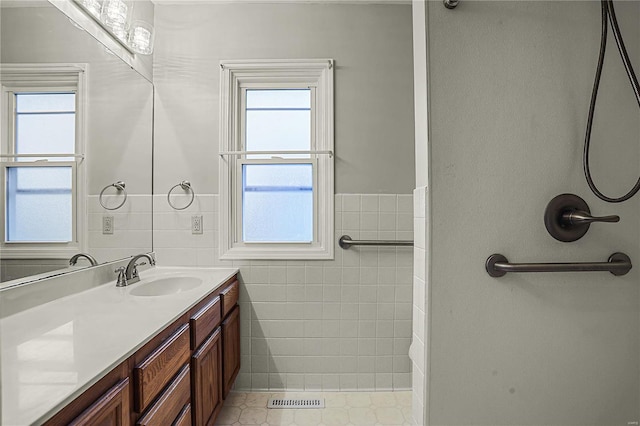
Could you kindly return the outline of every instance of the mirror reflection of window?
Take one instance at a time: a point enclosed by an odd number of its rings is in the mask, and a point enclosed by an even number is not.
[[[68,259],[75,253],[84,251],[86,230],[84,225],[86,188],[82,185],[85,175],[83,130],[84,122],[86,64],[2,64],[1,102],[6,125],[1,133],[0,194],[2,201],[0,227],[2,259]]]
[[[27,166],[7,166],[6,185],[6,242],[68,242],[73,240],[73,191],[74,171],[72,166],[40,165],[31,163]],[[76,108],[75,93],[14,93],[15,110],[14,133],[14,153],[19,154],[54,154],[75,153]],[[45,160],[44,158],[18,157],[17,162]],[[62,161],[71,161],[74,159],[62,157]]]

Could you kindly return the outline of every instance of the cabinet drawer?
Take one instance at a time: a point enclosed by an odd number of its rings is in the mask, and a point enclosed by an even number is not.
[[[136,391],[134,399],[136,411],[141,412],[149,405],[178,371],[189,359],[190,352],[189,343],[189,326],[185,324],[181,327],[165,341],[137,366],[134,369],[134,386]]]
[[[100,397],[97,401],[69,424],[69,426],[78,426],[90,424],[93,425],[120,425],[124,426],[130,424],[129,401],[129,379],[125,378]]]
[[[189,404],[185,405],[180,413],[172,425],[173,426],[190,426],[192,425],[191,416],[192,416],[191,411],[191,406],[192,405]]]
[[[236,304],[238,300],[239,292],[239,282],[236,280],[219,294],[222,302],[222,318],[226,317]]]
[[[212,300],[190,318],[191,342],[191,349],[194,350],[202,344],[202,343],[213,331],[219,324],[221,320],[221,308],[220,297],[217,297]]]
[[[163,426],[170,425],[177,421],[183,410],[190,400],[190,370],[187,364],[178,374],[159,398],[149,409],[142,418],[138,420],[137,425],[146,426]]]

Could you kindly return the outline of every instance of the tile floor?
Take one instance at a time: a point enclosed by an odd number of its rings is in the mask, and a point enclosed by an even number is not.
[[[274,426],[368,426],[411,425],[411,391],[402,391],[400,392],[281,392],[277,393],[265,392],[232,392],[227,399],[217,420],[216,425],[220,426],[225,425],[242,426],[249,425]],[[266,409],[268,398],[325,398],[325,409]]]

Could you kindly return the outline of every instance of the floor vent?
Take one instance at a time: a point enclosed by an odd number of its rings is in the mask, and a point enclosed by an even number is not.
[[[268,402],[267,408],[288,409],[325,408],[325,402],[323,398],[319,399],[275,399],[271,398]]]

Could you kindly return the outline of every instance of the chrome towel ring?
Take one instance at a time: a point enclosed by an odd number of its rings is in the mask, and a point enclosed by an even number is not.
[[[122,181],[119,181],[106,186],[105,186],[100,193],[99,197],[99,201],[102,207],[107,210],[116,210],[123,206],[127,199],[127,193],[125,189],[126,184]],[[115,187],[118,192],[122,191],[124,195],[124,198],[120,204],[115,207],[107,207],[103,202],[103,196],[106,190],[111,187]]]
[[[189,181],[185,180],[173,186],[169,191],[167,195],[167,202],[173,209],[178,210],[184,210],[188,208],[193,202],[195,197],[195,193]],[[181,187],[185,191],[191,193],[191,198],[189,202],[186,206],[182,207],[176,207],[171,201],[170,197],[173,190],[177,188],[177,187]]]

